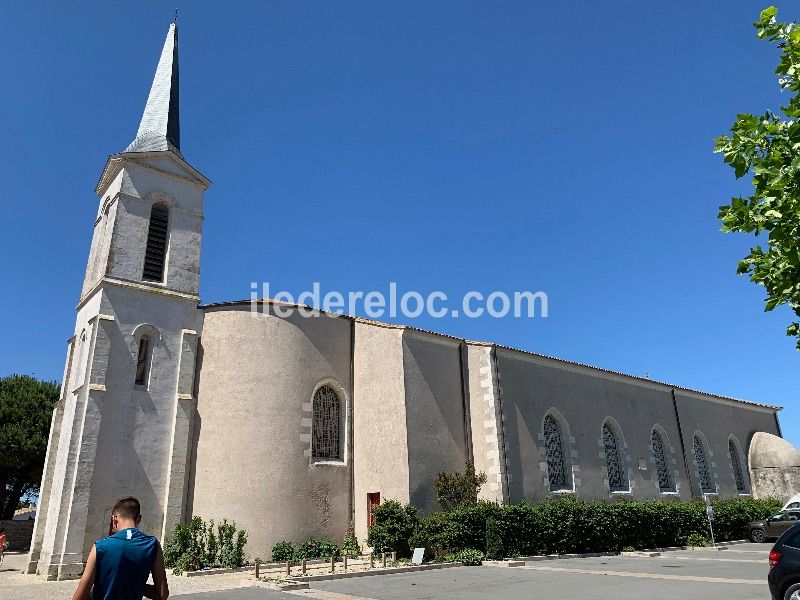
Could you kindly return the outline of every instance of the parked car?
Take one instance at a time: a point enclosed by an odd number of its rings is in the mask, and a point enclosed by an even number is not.
[[[788,529],[775,543],[769,555],[769,565],[768,584],[773,600],[800,600],[800,526],[793,526]]]
[[[771,516],[765,520],[753,521],[748,524],[748,536],[751,541],[759,543],[772,539],[778,538],[786,531],[794,525],[800,518],[800,510],[786,510]],[[797,599],[800,600],[800,595]]]
[[[783,511],[791,509],[800,509],[800,494],[796,494],[790,498],[785,504],[781,510]]]

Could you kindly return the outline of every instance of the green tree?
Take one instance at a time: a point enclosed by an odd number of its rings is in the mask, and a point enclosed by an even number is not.
[[[54,382],[41,381],[27,375],[13,375],[0,378],[0,518],[11,519],[21,496],[37,492],[41,481],[53,408],[59,397],[59,386]]]
[[[756,245],[738,264],[738,274],[748,274],[753,282],[763,285],[767,292],[764,311],[770,311],[779,306],[788,305],[800,318],[800,120],[800,30],[795,22],[783,23],[776,20],[777,8],[769,7],[761,12],[759,20],[754,24],[759,39],[777,43],[781,56],[775,72],[782,90],[790,94],[787,105],[780,108],[783,116],[768,110],[763,115],[740,114],[731,128],[731,135],[716,138],[714,151],[722,154],[725,163],[731,165],[738,179],[752,172],[753,194],[747,197],[734,197],[730,204],[721,206],[718,218],[723,222],[722,231],[767,234],[766,246]],[[800,322],[792,322],[787,329],[787,335],[798,338],[797,347],[800,351]]]
[[[480,487],[488,480],[484,472],[476,473],[473,460],[466,460],[465,465],[465,474],[457,473],[439,472],[435,481],[437,493],[437,500],[445,511],[451,510],[459,506],[476,503]]]

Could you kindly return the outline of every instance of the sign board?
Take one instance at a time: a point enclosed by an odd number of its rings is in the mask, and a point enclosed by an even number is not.
[[[714,513],[713,508],[710,504],[706,506],[707,518],[708,516],[709,521],[713,521],[714,519]]]
[[[417,565],[422,564],[425,550],[424,548],[415,548],[413,552],[412,560],[412,564]]]

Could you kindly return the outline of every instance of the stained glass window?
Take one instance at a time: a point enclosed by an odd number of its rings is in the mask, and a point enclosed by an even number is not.
[[[733,440],[729,440],[729,452],[731,464],[735,479],[737,491],[741,493],[746,491],[744,480],[738,449]]]
[[[618,437],[609,424],[605,422],[602,431],[609,485],[610,491],[622,491],[627,489],[627,479],[624,472],[622,458],[619,447],[619,442]]]
[[[313,398],[312,450],[313,459],[330,460],[342,460],[341,445],[341,405],[339,397],[330,386],[324,385],[317,390]]]
[[[707,453],[705,445],[698,435],[694,436],[693,446],[699,479],[701,486],[702,493],[712,493],[716,492],[709,469]]]
[[[664,442],[660,433],[654,429],[651,438],[652,450],[655,462],[660,491],[664,492],[675,491],[670,474],[667,461]]]
[[[551,415],[547,415],[544,420],[543,429],[546,453],[547,468],[550,490],[567,489],[566,463],[565,459],[561,428],[556,419]]]

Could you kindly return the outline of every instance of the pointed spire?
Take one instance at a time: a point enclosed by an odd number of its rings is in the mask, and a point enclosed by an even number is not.
[[[144,111],[135,140],[126,148],[124,152],[145,152],[171,150],[180,153],[179,92],[178,43],[177,23],[173,22],[169,28]]]

